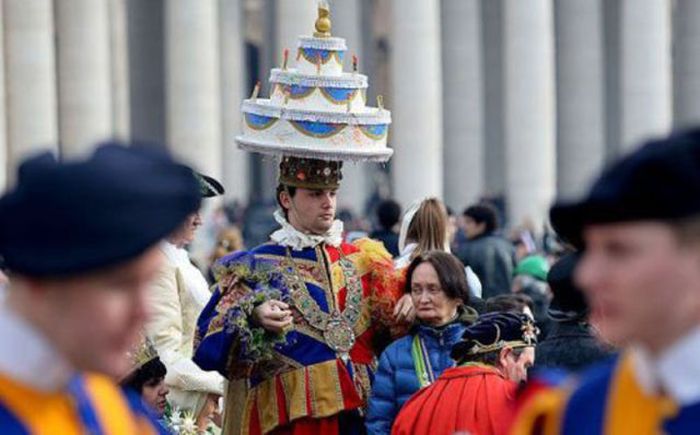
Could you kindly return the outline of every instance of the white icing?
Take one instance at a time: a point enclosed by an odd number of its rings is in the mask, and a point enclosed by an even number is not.
[[[308,87],[327,87],[351,89],[364,88],[368,88],[368,83],[367,76],[362,74],[348,73],[343,73],[340,75],[331,77],[321,76],[315,74],[311,75],[301,73],[295,69],[281,70],[283,69],[275,68],[271,70],[269,81],[272,83],[280,83],[292,85],[298,85]]]
[[[250,113],[258,115],[289,120],[318,122],[340,124],[365,125],[391,124],[391,114],[387,110],[370,107],[364,107],[362,111],[346,113],[332,113],[323,111],[303,109],[294,109],[283,107],[276,105],[269,99],[259,99],[255,100],[244,100],[242,107],[243,113]]]
[[[299,47],[304,48],[309,48],[325,50],[343,51],[347,50],[344,38],[334,37],[319,37],[299,36]]]
[[[320,138],[308,135],[299,131],[286,120],[280,119],[264,130],[254,130],[244,120],[242,128],[243,134],[236,138],[240,148],[267,153],[274,154],[282,152],[300,157],[318,155],[331,159],[335,157],[342,157],[343,159],[372,160],[385,161],[394,151],[386,147],[388,134],[376,139],[368,136],[361,129],[361,125],[347,125],[341,130],[330,137]]]
[[[323,111],[341,113],[348,113],[347,103],[338,104],[327,99],[322,93],[321,89],[315,88],[310,95],[300,98],[287,98],[280,87],[275,87],[270,99],[271,104],[289,109],[297,109],[302,110],[312,108],[318,111]],[[365,105],[364,88],[356,91],[354,96],[350,101],[350,112],[352,113],[364,111]]]
[[[343,65],[333,56],[328,62],[320,64],[320,70],[316,63],[310,62],[301,55],[296,63],[296,67],[300,73],[307,75],[311,75],[327,77],[336,77],[343,74]]]
[[[386,162],[392,156],[393,150],[384,146],[377,147],[374,149],[358,149],[345,146],[341,149],[331,149],[325,144],[320,145],[294,143],[294,145],[282,144],[276,142],[257,139],[258,135],[254,138],[242,136],[235,137],[239,148],[243,150],[276,156],[280,154],[291,156],[333,160],[365,161]]]

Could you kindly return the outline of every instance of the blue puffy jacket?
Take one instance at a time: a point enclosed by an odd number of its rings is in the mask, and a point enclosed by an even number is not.
[[[454,363],[450,356],[453,345],[459,341],[468,323],[463,323],[464,315],[460,320],[439,328],[435,328],[423,325],[418,325],[413,329],[411,334],[397,340],[387,347],[380,357],[379,366],[375,376],[369,401],[366,421],[367,435],[378,434],[390,434],[393,422],[402,406],[420,387],[416,373],[411,351],[413,338],[418,333],[423,340],[436,378],[446,369],[452,367]]]

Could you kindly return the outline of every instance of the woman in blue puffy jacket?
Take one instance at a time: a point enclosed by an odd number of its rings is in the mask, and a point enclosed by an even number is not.
[[[428,251],[415,257],[407,268],[405,291],[411,294],[416,313],[417,323],[408,335],[394,342],[382,353],[376,374],[369,403],[366,424],[368,434],[390,434],[394,419],[405,402],[419,389],[430,384],[446,369],[455,366],[450,354],[453,345],[459,341],[466,326],[476,319],[478,313],[469,306],[469,291],[462,264],[454,255],[440,251]]]

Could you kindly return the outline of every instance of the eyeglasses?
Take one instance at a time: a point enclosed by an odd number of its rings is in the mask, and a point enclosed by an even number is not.
[[[415,297],[422,296],[424,292],[429,296],[434,296],[439,294],[443,291],[441,287],[433,285],[429,285],[425,287],[420,287],[416,286],[411,288],[411,295]]]

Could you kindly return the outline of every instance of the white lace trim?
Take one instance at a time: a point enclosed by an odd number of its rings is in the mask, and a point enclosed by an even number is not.
[[[323,50],[340,51],[346,51],[347,49],[346,43],[344,38],[334,37],[324,37],[322,38],[305,36],[301,36],[299,39],[299,47],[306,48],[310,48]]]
[[[335,220],[329,230],[324,235],[305,234],[293,227],[285,218],[283,214],[279,209],[274,212],[274,217],[281,227],[280,229],[271,234],[270,239],[280,245],[289,247],[295,250],[302,250],[306,248],[312,248],[321,243],[325,243],[338,248],[342,242],[343,222],[339,220]]]
[[[344,73],[339,76],[328,77],[324,76],[302,74],[295,69],[284,70],[277,68],[273,68],[270,73],[269,81],[273,83],[281,83],[291,85],[297,85],[307,87],[323,87],[351,89],[360,89],[368,87],[368,80],[366,75],[355,73]]]

